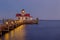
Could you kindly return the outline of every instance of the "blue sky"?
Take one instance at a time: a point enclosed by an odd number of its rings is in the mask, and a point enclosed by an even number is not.
[[[60,0],[0,0],[0,19],[3,18],[15,18],[15,15],[18,11],[19,13],[21,9],[25,9],[26,11],[27,12],[31,14],[32,16],[36,18],[37,16],[39,19],[48,20],[60,20]]]

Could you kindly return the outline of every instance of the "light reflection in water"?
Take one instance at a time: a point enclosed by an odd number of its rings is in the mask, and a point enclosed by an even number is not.
[[[25,31],[26,33],[25,29],[25,25],[22,25],[13,30],[8,33],[6,33],[3,37],[2,35],[2,39],[1,37],[0,40],[25,40]]]

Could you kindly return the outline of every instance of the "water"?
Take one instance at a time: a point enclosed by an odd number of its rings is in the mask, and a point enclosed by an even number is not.
[[[27,25],[26,29],[27,31],[27,40],[60,40],[60,21],[40,21],[38,25]]]
[[[26,25],[22,25],[17,28],[13,30],[8,33],[7,33],[3,36],[0,38],[0,40],[60,40],[60,21],[58,20],[59,21],[55,20],[57,21],[53,20],[55,21],[49,20],[51,21],[46,20],[48,21],[39,21],[39,24]]]

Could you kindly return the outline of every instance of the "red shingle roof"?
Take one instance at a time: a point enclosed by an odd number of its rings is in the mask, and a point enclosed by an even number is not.
[[[26,14],[23,16],[30,16],[30,14]]]
[[[16,17],[21,16],[21,14],[16,14]]]
[[[20,14],[16,14],[16,17],[21,16],[23,15]],[[30,14],[26,14],[23,16],[27,16],[30,17]]]

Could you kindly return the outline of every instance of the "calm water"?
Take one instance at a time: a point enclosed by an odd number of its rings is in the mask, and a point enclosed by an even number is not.
[[[8,33],[7,33],[3,36],[0,38],[0,40],[60,40],[60,21],[50,21],[46,20],[48,21],[39,21],[39,24],[26,25],[22,25],[17,28],[13,30]]]

